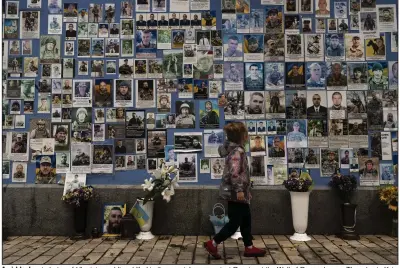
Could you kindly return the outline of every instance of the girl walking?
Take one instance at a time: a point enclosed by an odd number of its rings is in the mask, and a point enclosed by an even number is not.
[[[228,201],[228,211],[229,221],[213,239],[203,244],[210,255],[217,259],[222,258],[218,253],[217,246],[235,233],[239,226],[245,247],[244,257],[260,257],[265,255],[267,251],[253,247],[251,232],[251,223],[250,200],[252,197],[250,191],[250,181],[247,157],[244,146],[248,139],[248,134],[246,126],[242,123],[238,122],[234,122],[226,125],[224,129],[227,139],[225,143],[219,147],[219,153],[221,157],[225,157],[225,166],[219,191],[220,197]]]

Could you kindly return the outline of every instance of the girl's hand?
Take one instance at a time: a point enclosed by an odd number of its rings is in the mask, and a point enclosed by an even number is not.
[[[245,201],[244,192],[238,192],[237,195],[237,200],[241,201]]]

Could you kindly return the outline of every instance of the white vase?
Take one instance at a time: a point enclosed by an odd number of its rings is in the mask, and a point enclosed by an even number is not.
[[[136,237],[137,239],[142,240],[149,240],[154,238],[154,236],[151,232],[152,223],[154,206],[154,200],[150,200],[145,203],[147,204],[143,204],[144,200],[140,199],[137,199],[137,203],[134,208],[135,212],[134,211],[134,216],[138,223],[140,227],[140,232]]]
[[[290,237],[291,240],[298,241],[307,241],[312,240],[306,233],[308,223],[308,219],[309,199],[310,192],[290,192],[291,198],[292,218],[295,231],[294,235]]]

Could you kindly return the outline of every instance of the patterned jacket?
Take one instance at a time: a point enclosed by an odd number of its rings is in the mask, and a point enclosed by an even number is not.
[[[226,141],[223,145],[219,146],[218,150],[221,157],[225,157],[225,165],[223,173],[222,180],[220,187],[220,197],[229,201],[250,203],[249,195],[251,186],[249,169],[248,162],[245,150],[242,146],[232,142]],[[245,197],[246,201],[241,201],[237,200],[237,192],[244,192]]]

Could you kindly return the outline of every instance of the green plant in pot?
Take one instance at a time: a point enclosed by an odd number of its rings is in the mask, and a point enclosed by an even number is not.
[[[351,175],[344,175],[338,171],[332,175],[331,180],[329,184],[336,192],[342,200],[343,202],[341,206],[342,230],[337,236],[343,239],[348,240],[359,240],[360,238],[355,229],[356,225],[356,211],[357,205],[351,203],[351,200],[356,190],[357,190],[358,182],[355,176]]]

